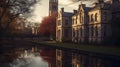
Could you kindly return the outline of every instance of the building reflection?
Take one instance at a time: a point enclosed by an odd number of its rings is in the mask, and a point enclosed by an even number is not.
[[[120,58],[118,58],[120,57],[116,58],[113,56],[97,54],[93,53],[79,53],[79,51],[73,52],[75,51],[69,51],[71,50],[68,51],[64,50],[56,49],[56,67],[120,67]]]
[[[70,52],[68,51],[70,50],[65,50],[65,51],[58,49],[56,49],[56,67],[72,67],[72,63],[70,62],[72,62],[71,58],[72,56]]]
[[[8,66],[5,66],[6,64],[5,63],[8,63],[9,66],[9,64],[10,63],[17,59],[21,59],[24,60],[24,57],[26,55],[28,55],[28,57],[31,53],[36,55],[32,56],[32,58],[36,58],[38,57],[44,59],[40,62],[37,61],[36,64],[37,62],[39,66],[42,62],[42,64],[46,64],[47,61],[48,67],[120,67],[120,60],[119,56],[115,56],[103,54],[93,53],[88,52],[84,52],[76,50],[64,49],[56,49],[45,47],[36,48],[38,47],[32,47],[30,48],[15,48],[12,50],[7,51],[0,55],[0,67],[8,67]],[[20,54],[22,54],[25,53],[23,57],[23,58],[18,58],[23,55]],[[5,65],[3,66],[3,64],[5,64]]]

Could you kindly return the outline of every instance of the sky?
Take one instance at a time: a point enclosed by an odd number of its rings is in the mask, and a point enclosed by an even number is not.
[[[48,16],[49,10],[49,0],[42,0],[40,1],[36,4],[34,6],[34,11],[32,13],[33,16],[29,18],[29,21],[33,22],[37,23],[35,22],[40,23],[41,23],[42,18],[46,16]],[[59,0],[59,7],[58,5],[60,11],[60,8],[64,7],[64,10],[68,12],[73,12],[73,9],[77,9],[79,4],[81,4],[81,2],[78,0]],[[95,0],[83,0],[82,3],[84,4],[86,4],[86,6],[93,6],[93,2],[97,1]]]

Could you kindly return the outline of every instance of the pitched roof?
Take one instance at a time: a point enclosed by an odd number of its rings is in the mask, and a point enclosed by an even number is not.
[[[91,10],[91,7],[86,7],[86,5],[85,4],[81,4],[80,6],[79,4],[78,12],[80,9],[81,6],[86,13],[87,12]]]
[[[63,15],[64,16],[70,17],[68,16],[73,16],[73,13],[69,12],[64,12]]]
[[[93,8],[89,7],[85,7],[84,10],[87,12],[91,10]]]

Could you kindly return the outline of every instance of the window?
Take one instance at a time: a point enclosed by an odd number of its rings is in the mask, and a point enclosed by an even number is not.
[[[104,26],[104,29],[103,36],[106,36],[106,26]]]
[[[84,21],[83,15],[81,18],[81,23],[85,22]]]
[[[106,21],[107,19],[107,12],[104,12],[103,15],[103,20]]]
[[[72,19],[72,24],[74,24],[74,19]]]
[[[96,22],[98,17],[97,16],[97,12],[95,15],[95,20]]]
[[[59,19],[58,22],[58,26],[61,25],[61,21]]]
[[[91,16],[91,21],[93,21],[93,13]]]
[[[82,36],[82,28],[80,28],[80,36]]]
[[[76,19],[73,19],[73,24],[76,24],[77,20],[76,22]]]
[[[77,19],[77,25],[80,21],[80,19],[79,21],[80,17],[78,14]]]
[[[69,30],[68,29],[64,29],[64,36],[67,37],[69,36]]]
[[[75,30],[73,28],[73,37],[75,37]]]
[[[69,20],[65,19],[65,25],[68,25],[68,21]]]
[[[77,21],[75,20],[76,25],[77,23]]]
[[[93,35],[93,27],[91,27],[91,38]]]
[[[79,31],[77,29],[76,31],[76,37],[78,37],[78,35]]]
[[[53,10],[57,10],[57,6],[55,5],[53,5],[52,8]]]
[[[96,25],[95,30],[95,35],[98,36],[98,29]]]
[[[81,16],[81,11],[80,14],[80,23],[82,23],[81,20],[82,19]]]

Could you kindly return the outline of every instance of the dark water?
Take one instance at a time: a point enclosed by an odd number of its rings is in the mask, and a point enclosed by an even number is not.
[[[56,54],[54,53],[56,53],[55,49],[48,48],[42,47],[39,48],[39,49],[36,47],[27,48],[23,48],[19,47],[21,48],[14,48],[11,50],[7,51],[7,50],[3,53],[0,55],[0,67],[57,67],[55,66],[56,62],[55,64],[56,60],[55,61]]]
[[[120,67],[120,57],[118,56],[114,56],[102,54],[92,53],[88,52],[80,51],[69,49],[61,49],[49,47],[44,46],[40,47],[41,46],[37,47],[32,47],[26,48],[28,47],[23,47],[11,48],[11,50],[7,50],[3,52],[0,56],[0,67]]]

